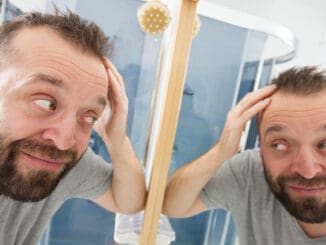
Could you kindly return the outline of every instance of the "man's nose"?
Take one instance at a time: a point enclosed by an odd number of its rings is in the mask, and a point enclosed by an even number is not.
[[[322,172],[322,167],[320,162],[319,162],[315,152],[309,147],[301,147],[301,148],[296,155],[293,160],[292,167],[292,171],[295,172],[303,177],[307,179],[310,179],[316,176],[318,173]]]
[[[43,134],[43,138],[46,140],[52,141],[58,149],[63,150],[67,150],[72,148],[76,143],[76,130],[77,124],[76,117],[72,116],[66,116],[51,123],[51,125],[45,130]]]

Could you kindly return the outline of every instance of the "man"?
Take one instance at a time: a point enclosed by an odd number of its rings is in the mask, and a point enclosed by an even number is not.
[[[163,212],[172,217],[187,217],[209,209],[216,209],[221,208],[229,210],[233,215],[239,237],[240,244],[280,244],[289,245],[326,244],[326,74],[312,67],[304,67],[300,69],[291,69],[283,73],[268,86],[245,96],[228,114],[225,127],[218,143],[210,150],[198,159],[178,169],[170,180],[167,187]],[[246,122],[257,113],[260,143],[260,151],[250,150],[235,155],[238,150],[241,134]]]
[[[38,13],[32,13],[20,17],[13,21],[5,24],[0,29],[0,152],[0,244],[37,244],[50,218],[67,198],[77,197],[90,199],[112,212],[131,213],[137,212],[143,208],[146,195],[143,171],[134,153],[126,133],[127,112],[128,102],[125,92],[122,78],[110,61],[105,56],[110,44],[100,29],[95,24],[82,20],[76,15],[72,13],[49,15]],[[87,148],[91,132],[96,121],[95,128],[106,144],[112,160],[112,168]]]

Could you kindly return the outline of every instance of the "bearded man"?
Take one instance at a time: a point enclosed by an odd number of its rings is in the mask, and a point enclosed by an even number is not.
[[[314,67],[293,68],[280,74],[269,86],[248,94],[228,113],[226,124],[221,137],[215,146],[199,158],[177,170],[171,178],[167,186],[163,212],[172,217],[187,217],[209,209],[227,209],[232,213],[239,237],[240,244],[252,245],[256,244],[289,245],[326,244],[326,76],[325,71],[320,71]],[[258,126],[260,145],[260,150],[247,150],[237,155],[241,135],[247,121],[251,118],[258,113]]]

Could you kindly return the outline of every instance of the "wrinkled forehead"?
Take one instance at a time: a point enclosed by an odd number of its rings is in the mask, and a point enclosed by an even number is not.
[[[107,87],[107,73],[105,70],[102,59],[94,54],[85,51],[63,38],[57,31],[45,26],[41,26],[39,27],[26,27],[18,31],[18,33],[12,38],[10,47],[18,56],[17,62],[29,65],[35,65],[45,63],[55,65],[55,63],[68,64],[73,68],[74,68],[93,81],[106,87]]]
[[[260,133],[265,130],[273,124],[277,125],[296,124],[304,124],[312,122],[316,124],[326,122],[326,89],[319,92],[307,95],[299,95],[278,91],[271,96],[271,101],[265,110],[258,115],[258,125]]]

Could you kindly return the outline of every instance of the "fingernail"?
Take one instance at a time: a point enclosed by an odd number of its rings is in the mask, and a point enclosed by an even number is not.
[[[266,103],[270,102],[271,98],[270,100],[270,97],[268,97],[266,98],[262,100],[261,99],[261,103]]]

